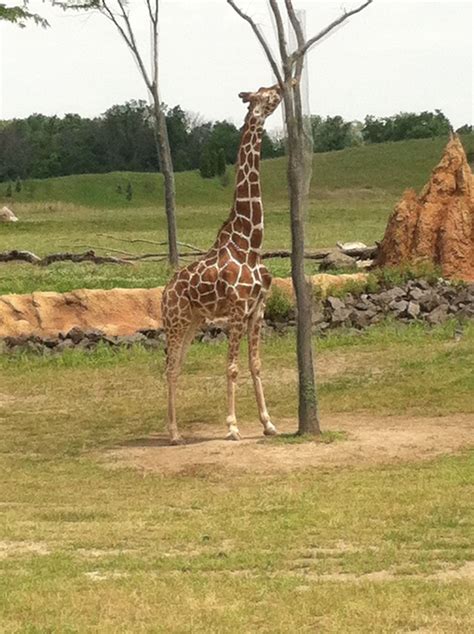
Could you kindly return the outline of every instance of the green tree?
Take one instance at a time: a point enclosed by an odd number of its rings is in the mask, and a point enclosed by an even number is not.
[[[200,164],[200,173],[202,178],[213,178],[216,174],[217,164],[216,157],[216,153],[207,145],[202,154]]]
[[[456,130],[457,134],[472,134],[473,130],[473,126],[468,124],[464,124],[464,125],[460,127]]]
[[[216,171],[217,175],[221,176],[225,174],[226,170],[226,161],[225,152],[223,148],[220,148],[217,154],[217,160]]]
[[[25,27],[27,22],[30,21],[40,26],[45,27],[49,26],[48,22],[42,17],[27,10],[28,2],[25,0],[20,7],[20,5],[9,7],[2,3],[0,5],[0,21],[7,21],[16,24],[21,28]]]
[[[212,151],[217,155],[220,148],[224,148],[226,163],[232,164],[235,163],[240,142],[240,132],[234,124],[226,121],[217,121],[213,126],[208,140],[208,144]]]
[[[174,167],[176,171],[182,171],[192,169],[189,152],[189,137],[187,116],[182,107],[178,105],[166,111],[166,122]]]
[[[20,179],[18,177],[15,184],[15,191],[18,193],[20,193],[22,189],[22,183]]]
[[[447,135],[451,128],[449,119],[438,109],[433,112],[424,111],[420,113],[400,113],[391,117],[377,118],[368,115],[365,120],[365,124],[362,130],[362,134],[365,141],[371,143],[378,143],[390,141],[396,141],[414,138],[429,138]]]
[[[351,135],[351,123],[346,121],[339,115],[323,118],[317,115],[311,117],[311,127],[313,139],[314,152],[323,152],[336,150],[340,150],[351,145],[352,140]]]
[[[6,189],[5,193],[5,197],[10,198],[12,197],[12,186],[11,182],[9,182]]]

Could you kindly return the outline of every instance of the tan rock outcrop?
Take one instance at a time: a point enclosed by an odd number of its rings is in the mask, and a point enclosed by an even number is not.
[[[457,135],[452,135],[447,145],[440,163],[435,167],[427,184],[419,196],[414,190],[407,190],[389,218],[384,238],[380,245],[376,261],[377,266],[396,266],[412,262],[428,261],[440,266],[445,277],[474,280],[474,179],[461,142]]]
[[[40,292],[24,295],[5,295],[0,297],[0,337],[37,335],[46,336],[67,332],[75,326],[87,331],[98,329],[109,335],[130,335],[141,329],[153,329],[161,327],[161,288],[148,289],[79,290],[65,293],[47,292]]]

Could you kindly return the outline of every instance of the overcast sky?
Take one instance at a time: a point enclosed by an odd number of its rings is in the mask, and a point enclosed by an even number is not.
[[[311,113],[326,115],[340,114],[347,119],[363,119],[366,114],[386,116],[402,111],[442,110],[456,127],[473,121],[473,10],[471,1],[374,0],[373,5],[357,15],[310,53],[308,82]],[[32,26],[22,29],[6,24],[0,26],[0,118],[24,117],[35,112],[61,115],[72,111],[88,117],[98,115],[112,105],[148,96],[131,56],[111,24],[103,16],[95,14],[81,15],[62,12],[38,1],[32,0],[29,8],[47,17],[52,27],[45,30]],[[206,119],[229,119],[240,126],[246,109],[237,97],[239,90],[254,90],[273,81],[262,51],[247,23],[243,22],[223,0],[161,0],[161,84],[163,100],[170,105],[180,104],[183,109],[202,114]],[[341,13],[341,7],[351,8],[360,4],[360,0],[328,2],[294,0],[295,6],[306,9],[307,34],[312,35]],[[266,2],[255,0],[235,0],[261,24],[268,40],[273,42],[273,29]],[[142,0],[130,0],[141,46],[147,47],[149,36]],[[281,127],[281,115],[274,114],[269,127]]]

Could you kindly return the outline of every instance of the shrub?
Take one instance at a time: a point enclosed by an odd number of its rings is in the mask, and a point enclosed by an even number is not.
[[[400,266],[392,267],[385,267],[380,269],[376,269],[373,273],[381,287],[391,287],[405,284],[407,281],[422,278],[431,283],[435,282],[438,278],[442,277],[442,272],[440,266],[435,266],[432,262],[424,261],[426,262],[408,263]]]
[[[225,174],[226,172],[226,158],[225,153],[223,148],[220,148],[217,154],[216,169],[216,171],[217,175],[221,176]]]
[[[273,287],[266,304],[265,316],[273,321],[285,321],[290,318],[294,311],[293,303],[290,297],[281,289],[277,287]]]

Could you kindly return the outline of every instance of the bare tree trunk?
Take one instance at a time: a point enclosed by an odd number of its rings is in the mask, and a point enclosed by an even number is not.
[[[312,286],[306,278],[304,268],[305,243],[304,232],[304,218],[312,166],[312,148],[308,145],[302,112],[299,84],[285,91],[285,116],[288,135],[288,183],[289,187],[292,247],[292,279],[296,297],[297,317],[297,353],[299,384],[298,434],[320,434],[320,428],[313,360],[312,337]]]
[[[167,220],[167,227],[169,254],[169,263],[173,268],[177,268],[179,263],[179,258],[177,242],[176,210],[175,207],[175,181],[169,141],[166,124],[166,119],[160,103],[157,89],[153,89],[153,96],[155,132],[160,169],[164,180],[165,204],[165,208]]]

